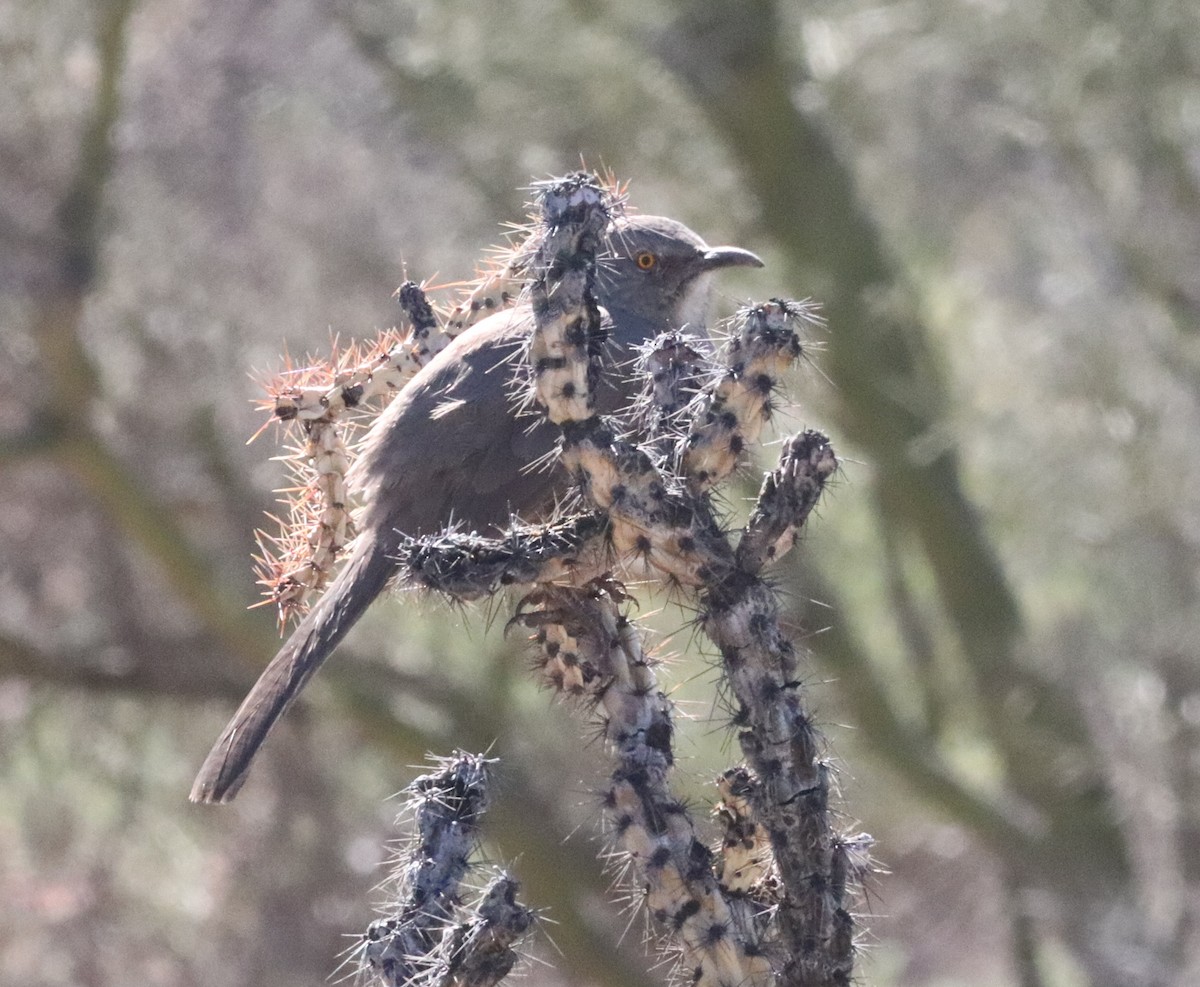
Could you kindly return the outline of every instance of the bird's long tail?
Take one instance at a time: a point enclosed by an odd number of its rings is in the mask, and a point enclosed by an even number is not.
[[[220,736],[199,771],[190,794],[191,801],[210,803],[229,802],[236,796],[260,747],[272,728],[296,696],[373,601],[382,592],[395,569],[388,546],[365,534],[361,544],[355,547],[347,564],[271,661]]]

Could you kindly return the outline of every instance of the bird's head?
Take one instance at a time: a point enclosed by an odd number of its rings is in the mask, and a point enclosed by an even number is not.
[[[741,266],[762,267],[762,260],[750,251],[735,247],[710,247],[694,232],[679,222],[664,217],[636,215],[619,220],[611,230],[611,253],[600,265],[596,283],[598,299],[613,315],[618,326],[645,322],[646,335],[684,325],[704,327],[709,301],[711,274],[723,268]]]

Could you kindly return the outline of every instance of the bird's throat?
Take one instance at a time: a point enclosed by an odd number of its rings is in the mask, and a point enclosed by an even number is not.
[[[676,309],[676,317],[680,328],[685,326],[697,330],[706,330],[711,306],[713,281],[711,273],[705,273],[700,275],[684,287]]]

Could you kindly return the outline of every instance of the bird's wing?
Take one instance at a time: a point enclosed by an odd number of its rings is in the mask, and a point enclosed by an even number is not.
[[[444,349],[392,402],[366,435],[350,480],[365,505],[359,529],[385,525],[411,535],[435,532],[452,520],[479,532],[507,522],[512,510],[529,515],[551,500],[556,479],[549,470],[529,469],[530,464],[552,451],[557,431],[531,414],[519,414],[514,379],[532,324],[527,308],[499,313],[483,320]]]

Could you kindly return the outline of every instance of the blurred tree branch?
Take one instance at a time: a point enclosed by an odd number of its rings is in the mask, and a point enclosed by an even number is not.
[[[44,400],[35,417],[40,423],[35,435],[17,440],[14,451],[42,452],[74,473],[128,538],[156,560],[164,577],[216,638],[237,654],[247,657],[265,653],[271,645],[267,621],[247,613],[222,594],[210,568],[189,541],[167,506],[159,502],[93,428],[92,407],[99,398],[96,371],[79,334],[84,307],[98,268],[104,193],[113,169],[112,132],[120,114],[120,84],[124,64],[127,26],[134,0],[108,0],[99,9],[96,48],[99,65],[95,99],[80,140],[74,177],[58,205],[55,274],[41,295],[32,328],[49,384],[43,389]]]
[[[235,701],[245,692],[245,682],[224,679],[214,673],[210,664],[202,661],[141,663],[107,669],[89,660],[91,654],[48,654],[24,641],[8,636],[0,636],[0,677],[15,676],[34,682],[99,693],[116,693],[183,700],[210,701],[216,699]],[[182,644],[175,639],[146,640],[140,653],[163,656],[179,650]],[[194,653],[204,654],[199,643]]]
[[[883,524],[914,532],[936,581],[942,607],[974,678],[990,741],[1004,759],[1006,786],[1042,819],[1043,833],[1013,825],[1006,814],[968,794],[924,753],[936,748],[937,736],[910,732],[890,710],[885,691],[860,648],[838,633],[819,635],[813,645],[845,672],[843,684],[874,745],[917,787],[984,836],[1025,880],[1084,886],[1120,883],[1128,876],[1126,849],[1108,798],[1095,792],[1105,781],[1101,758],[1091,741],[1077,696],[1027,660],[1024,618],[979,515],[963,489],[958,456],[944,425],[947,385],[905,280],[888,254],[875,223],[858,198],[854,180],[817,121],[797,107],[798,68],[783,56],[780,18],[772,0],[720,5],[680,0],[673,23],[654,42],[658,55],[692,90],[761,203],[761,222],[774,234],[799,276],[815,284],[833,331],[824,366],[837,383],[842,428],[870,459]],[[1086,764],[1071,783],[1063,783],[1062,763]]]

